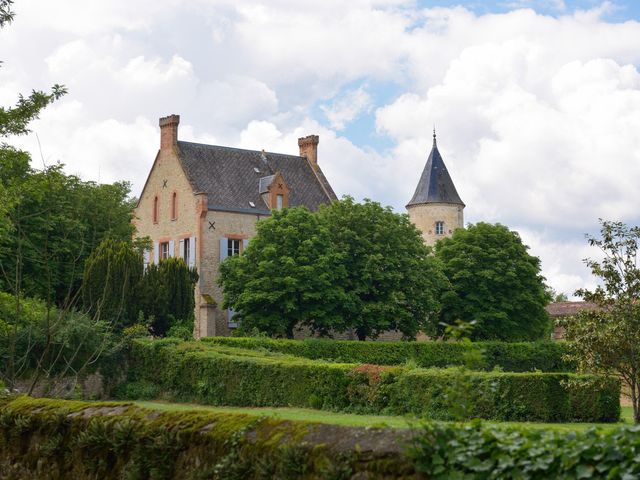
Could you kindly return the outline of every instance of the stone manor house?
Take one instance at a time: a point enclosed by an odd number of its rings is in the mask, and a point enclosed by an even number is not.
[[[195,294],[196,298],[194,331],[196,338],[218,335],[229,335],[237,325],[233,318],[233,311],[221,309],[223,297],[217,282],[219,264],[228,256],[240,254],[256,231],[256,222],[270,215],[271,210],[292,206],[305,206],[314,212],[320,205],[338,199],[318,163],[318,136],[312,135],[298,139],[299,156],[178,141],[179,115],[160,118],[160,146],[135,210],[136,236],[152,238],[153,250],[145,253],[145,264],[172,257],[182,257],[190,266],[198,268],[199,278]],[[455,229],[463,227],[463,204],[437,148],[434,131],[433,146],[413,196],[407,205],[410,220],[422,231],[425,244],[434,244],[438,239],[452,234]]]

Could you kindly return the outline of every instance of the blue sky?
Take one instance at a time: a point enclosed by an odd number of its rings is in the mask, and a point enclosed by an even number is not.
[[[477,1],[454,1],[450,0],[432,1],[419,0],[415,3],[424,8],[441,7],[454,7],[460,5],[479,14],[494,13],[504,13],[519,8],[530,8],[541,14],[559,16],[574,12],[576,10],[588,10],[601,6],[604,2],[597,0],[531,0]],[[634,0],[619,1],[615,0],[611,3],[611,11],[603,15],[608,21],[621,22],[632,19],[637,19],[640,14],[640,4]]]
[[[569,293],[594,283],[581,259],[598,254],[585,245],[584,234],[598,231],[598,217],[640,224],[640,71],[640,1],[509,0],[499,1],[331,0],[112,0],[104,2],[34,0],[16,3],[16,23],[0,31],[0,105],[11,105],[18,93],[62,82],[70,93],[35,121],[32,135],[14,141],[48,163],[61,161],[70,172],[95,181],[130,180],[133,194],[139,194],[158,147],[158,118],[171,113],[181,114],[180,139],[296,154],[298,136],[320,134],[319,163],[338,194],[377,200],[401,213],[411,196],[430,150],[432,125],[436,125],[440,150],[466,207],[466,222],[500,222],[519,232],[534,254],[541,258],[544,273],[555,290]]]

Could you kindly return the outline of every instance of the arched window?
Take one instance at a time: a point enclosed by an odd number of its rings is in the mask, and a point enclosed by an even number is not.
[[[159,202],[158,195],[154,197],[153,205],[153,209],[152,213],[153,223],[158,223],[159,215]]]
[[[173,192],[172,196],[171,205],[171,216],[172,220],[176,220],[177,218],[177,192]]]

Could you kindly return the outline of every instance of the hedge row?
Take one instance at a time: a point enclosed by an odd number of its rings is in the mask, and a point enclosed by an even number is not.
[[[180,342],[174,339],[155,341],[135,340],[131,347],[127,382],[116,389],[116,394],[126,398],[153,397],[161,392],[179,400],[218,405],[257,406],[295,406],[364,413],[411,414],[433,419],[480,418],[509,421],[565,422],[569,421],[610,422],[619,420],[620,383],[612,378],[564,373],[463,372],[458,369],[427,369],[390,366],[344,364],[294,357],[276,353],[217,346],[200,342]]]
[[[201,340],[208,343],[251,349],[260,349],[313,359],[320,359],[351,363],[364,363],[382,365],[399,365],[411,361],[424,368],[440,368],[465,364],[465,355],[471,349],[482,351],[484,360],[479,369],[491,370],[498,367],[505,371],[522,372],[534,371],[553,372],[575,372],[575,364],[562,360],[567,351],[567,345],[563,342],[519,342],[515,343],[497,342],[478,342],[471,344],[438,341],[420,342],[364,342],[315,339],[297,340],[281,340],[262,338],[209,337]]]
[[[76,402],[20,397],[0,404],[0,477],[7,480],[33,478],[54,480],[61,479],[91,480],[96,479],[205,479],[228,480],[293,479],[410,478],[414,471],[397,445],[407,443],[410,433],[390,430],[342,427],[262,418],[253,416],[202,412],[162,412],[146,410],[129,404]]]

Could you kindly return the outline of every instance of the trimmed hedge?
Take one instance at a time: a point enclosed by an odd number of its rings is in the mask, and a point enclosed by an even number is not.
[[[179,412],[161,412],[144,409],[128,404],[78,402],[20,397],[12,401],[0,403],[0,478],[5,479],[118,479],[200,479],[233,480],[288,479],[413,478],[414,471],[396,444],[405,444],[410,440],[409,433],[390,430],[343,427],[261,418],[253,416],[195,411]],[[368,449],[364,455],[360,451],[360,445]]]
[[[567,352],[567,344],[563,342],[521,342],[511,343],[494,341],[478,342],[471,344],[438,341],[420,342],[370,342],[342,341],[321,339],[287,340],[259,338],[221,337],[208,337],[201,340],[206,343],[250,349],[265,350],[313,359],[320,359],[351,363],[364,363],[382,365],[400,365],[413,360],[419,367],[436,368],[464,365],[466,353],[471,349],[480,349],[484,355],[484,363],[481,367],[486,370],[492,370],[497,366],[505,371],[524,372],[539,370],[545,372],[575,372],[576,365],[562,359]]]
[[[434,419],[452,419],[461,387],[462,400],[469,403],[463,417],[513,421],[565,422],[570,421],[613,422],[620,418],[620,384],[618,380],[604,377],[563,373],[462,372],[457,369],[410,369],[406,367],[346,364],[312,360],[275,353],[234,348],[202,342],[181,342],[175,339],[155,341],[145,339],[133,341],[129,359],[128,382],[115,390],[123,397],[136,397],[136,392],[148,390],[148,385],[155,385],[157,390],[178,400],[218,405],[259,406],[295,406],[364,413],[411,414]]]

